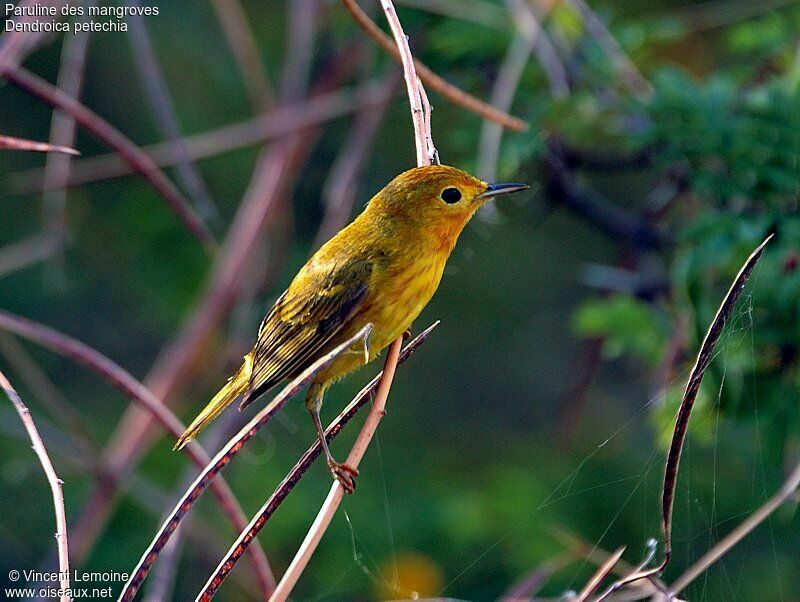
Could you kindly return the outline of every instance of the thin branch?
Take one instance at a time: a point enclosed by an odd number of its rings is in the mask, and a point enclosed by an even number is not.
[[[451,84],[436,74],[415,58],[414,62],[416,71],[423,83],[444,96],[454,103],[486,119],[498,122],[505,127],[517,131],[525,131],[529,128],[526,122],[510,115],[493,107]],[[342,0],[344,4],[359,26],[396,60],[401,62],[401,54],[396,45],[360,7],[355,0]]]
[[[176,174],[183,188],[194,202],[196,208],[206,218],[218,215],[218,211],[205,182],[192,161],[185,144],[168,86],[154,49],[145,21],[141,14],[132,13],[127,17],[129,25],[129,38],[133,52],[133,62],[141,84],[149,100],[158,126],[165,138],[177,151],[177,159]],[[132,6],[140,6],[140,0],[129,0]]]
[[[243,79],[249,100],[254,113],[260,113],[266,110],[274,101],[274,93],[267,77],[265,66],[261,58],[258,46],[248,22],[242,6],[239,0],[211,0],[214,8]]]
[[[402,61],[413,125],[417,162],[420,167],[430,165],[435,152],[430,129],[430,106],[415,68],[415,63],[408,44],[408,39],[403,30],[391,0],[381,0],[381,4],[397,45],[397,51]],[[322,538],[343,498],[344,490],[341,482],[337,480],[333,484],[323,505],[294,558],[278,584],[270,600],[280,602],[287,600]],[[346,461],[347,466],[357,468],[377,429],[378,425],[385,414],[384,410],[398,361],[402,342],[402,335],[390,345],[373,405]],[[427,109],[423,109],[423,102]]]
[[[278,106],[257,117],[209,131],[183,137],[190,159],[197,160],[212,157],[228,152],[250,147],[347,115],[355,110],[373,108],[384,102],[383,83],[377,79],[353,89],[327,92],[316,95],[307,100]],[[116,154],[104,154],[75,161],[72,174],[67,183],[69,187],[91,182],[124,176],[136,171]],[[175,145],[168,142],[162,142],[141,147],[157,166],[173,166],[178,161],[179,151]],[[42,189],[42,169],[34,169],[13,174],[10,186],[17,192],[26,193]]]
[[[585,585],[581,592],[577,595],[576,602],[586,602],[594,591],[598,588],[603,581],[613,570],[616,565],[619,561],[626,548],[622,546],[615,551],[597,570]]]
[[[0,72],[6,80],[43,101],[68,113],[85,129],[118,153],[148,182],[158,191],[189,230],[193,234],[208,248],[215,247],[213,236],[204,223],[182,195],[149,157],[128,138],[112,126],[108,122],[73,98],[41,78],[22,68],[11,70],[5,69]]]
[[[705,554],[694,564],[685,571],[670,587],[670,592],[675,595],[681,592],[695,579],[702,574],[751,532],[785,502],[793,498],[800,486],[800,463],[798,463],[776,494],[768,500],[743,522]]]
[[[66,186],[73,160],[70,156],[56,155],[48,155],[44,169],[45,191],[43,197],[42,212],[43,228],[48,235],[54,239],[59,255],[54,263],[55,270],[50,271],[51,276],[57,274],[63,277],[63,250],[67,239],[66,206],[67,199]],[[66,95],[80,100],[87,51],[90,35],[88,31],[80,31],[65,36],[62,45],[57,85]],[[61,110],[55,109],[51,119],[49,140],[53,144],[71,146],[76,142],[76,124],[74,118]],[[95,2],[86,2],[86,6],[93,6]],[[88,20],[88,15],[77,19]]]
[[[80,152],[73,148],[66,146],[28,140],[4,135],[0,135],[0,149],[7,149],[20,151],[39,152],[46,152],[61,153],[71,155],[80,155]]]
[[[143,407],[169,432],[176,438],[186,429],[179,419],[146,387],[121,367],[94,349],[68,336],[48,327],[0,310],[0,328],[13,333],[50,349],[62,356],[83,365],[108,382],[127,397]],[[219,480],[214,485],[213,491],[223,511],[229,519],[237,533],[247,524],[245,516],[229,485],[223,480]],[[201,469],[211,459],[199,443],[185,448],[190,459]],[[256,570],[274,583],[270,568],[263,551],[260,547],[254,550],[253,560]]]
[[[321,443],[316,439],[312,446],[306,451],[253,518],[246,529],[239,536],[219,563],[215,572],[208,580],[198,596],[200,600],[210,600],[246,550],[282,503],[322,452]],[[375,394],[383,376],[382,371],[359,392],[341,413],[328,427],[325,432],[326,439],[329,443],[341,432],[344,427]],[[412,355],[438,325],[438,320],[409,342],[401,352],[397,363],[398,367]]]
[[[368,337],[373,325],[368,324],[349,339],[318,359],[282,389],[265,408],[260,411],[226,443],[216,455],[208,462],[159,528],[151,543],[142,555],[120,594],[119,601],[125,602],[133,599],[155,560],[187,513],[209,485],[214,483],[218,474],[239,452],[248,441],[280,410],[287,400],[292,397],[320,371],[355,343]]]
[[[673,502],[681,455],[691,412],[705,372],[712,358],[715,347],[740,295],[752,272],[761,257],[764,248],[773,235],[769,235],[752,253],[744,263],[719,307],[715,316],[705,336],[693,368],[690,374],[676,419],[674,431],[667,459],[662,494],[662,515],[665,538],[665,559],[661,568],[665,567],[671,555],[671,534]]]
[[[51,490],[55,510],[56,526],[56,537],[59,561],[59,580],[61,589],[63,593],[60,598],[62,602],[70,602],[68,591],[70,587],[70,571],[66,516],[62,488],[63,482],[57,475],[29,411],[3,373],[0,371],[0,385],[13,404],[22,421],[29,436],[34,450],[42,466]]]

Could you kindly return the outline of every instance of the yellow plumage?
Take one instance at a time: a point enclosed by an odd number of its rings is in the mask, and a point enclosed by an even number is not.
[[[183,446],[241,394],[243,407],[280,382],[294,377],[320,356],[352,336],[368,323],[373,324],[367,359],[361,347],[341,355],[317,375],[309,388],[306,400],[333,472],[348,489],[352,489],[352,471],[334,461],[324,441],[319,413],[324,393],[330,384],[375,357],[388,345],[404,333],[430,300],[439,285],[446,262],[463,228],[482,203],[496,195],[523,189],[524,185],[491,185],[449,166],[430,166],[413,169],[400,175],[374,196],[361,214],[317,251],[299,272],[262,322],[254,349],[246,356],[243,365],[186,430],[176,447]]]

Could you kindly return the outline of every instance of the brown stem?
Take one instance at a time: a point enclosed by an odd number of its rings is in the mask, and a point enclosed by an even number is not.
[[[70,588],[69,550],[68,546],[66,516],[62,488],[63,482],[57,475],[29,411],[3,373],[0,371],[0,385],[13,404],[22,421],[31,441],[34,450],[42,466],[51,490],[55,510],[56,524],[56,537],[59,561],[59,577],[60,587],[64,592],[60,597],[61,602],[70,602],[70,597],[67,592]]]
[[[416,71],[423,83],[444,96],[452,102],[469,110],[485,118],[499,123],[505,127],[517,131],[525,131],[529,128],[526,122],[510,115],[493,107],[451,84],[432,71],[416,58],[414,62]],[[401,55],[397,46],[360,7],[355,0],[342,0],[344,4],[359,26],[396,60],[401,62]]]
[[[282,389],[265,408],[260,411],[233,437],[228,441],[214,457],[206,463],[201,472],[184,494],[163,523],[150,544],[131,573],[119,597],[119,602],[125,602],[133,599],[158,555],[195,502],[209,485],[213,484],[220,471],[237,455],[244,445],[248,441],[272,418],[277,411],[321,370],[350,347],[355,342],[365,338],[371,330],[372,325],[368,324],[355,335],[316,361]]]
[[[282,503],[322,452],[320,440],[315,440],[312,446],[306,451],[249,523],[247,529],[242,532],[219,563],[215,572],[208,580],[198,596],[200,600],[210,600],[246,550]],[[325,432],[326,440],[330,442],[341,432],[344,427],[374,395],[381,381],[383,371],[359,392],[342,412],[328,427]],[[407,360],[427,338],[439,322],[435,322],[406,345],[398,359],[398,366]]]

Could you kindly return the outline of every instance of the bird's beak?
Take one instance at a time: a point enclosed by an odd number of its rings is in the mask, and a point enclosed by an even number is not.
[[[530,187],[526,184],[518,183],[505,183],[501,184],[490,184],[484,192],[474,197],[479,200],[493,198],[497,196],[511,193],[527,189]]]

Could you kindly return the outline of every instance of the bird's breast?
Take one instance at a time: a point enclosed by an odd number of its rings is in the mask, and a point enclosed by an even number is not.
[[[372,322],[374,326],[370,347],[370,355],[375,356],[385,347],[407,330],[431,299],[439,285],[447,257],[432,253],[404,265],[390,266],[374,282],[374,289],[363,315],[364,322]]]

